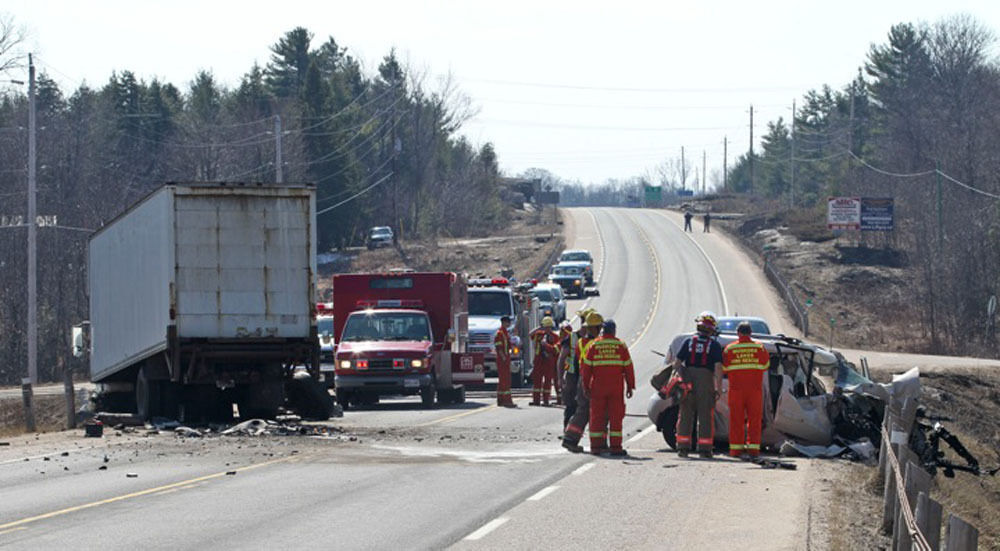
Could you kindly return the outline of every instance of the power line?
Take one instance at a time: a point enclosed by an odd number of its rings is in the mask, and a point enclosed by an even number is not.
[[[369,186],[348,198],[329,207],[327,207],[317,212],[317,216],[335,209],[355,199],[388,180],[393,176],[392,171]]]
[[[634,127],[597,126],[545,123],[528,121],[476,118],[469,122],[513,125],[517,126],[585,130],[615,131],[656,132],[689,131],[707,131],[730,130],[741,128],[732,126],[728,127]]]
[[[880,174],[898,178],[911,178],[927,176],[936,173],[935,169],[914,173],[896,173],[880,169],[870,164],[863,159],[847,149],[848,154],[864,166]]]
[[[548,83],[486,79],[462,79],[469,82],[476,82],[509,86],[517,86],[560,89],[623,92],[654,93],[715,93],[748,92],[780,91],[799,90],[803,87],[767,87],[755,88],[751,87],[741,88],[653,88],[631,87],[612,87],[579,85],[555,83]]]

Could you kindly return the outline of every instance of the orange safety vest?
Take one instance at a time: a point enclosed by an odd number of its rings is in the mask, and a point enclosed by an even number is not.
[[[529,337],[534,344],[534,348],[537,360],[543,356],[542,352],[544,351],[544,360],[555,360],[558,355],[558,349],[556,345],[559,341],[559,336],[555,332],[548,328],[540,327],[531,332]]]
[[[769,354],[762,344],[753,341],[750,337],[741,335],[738,341],[731,343],[725,347],[723,354],[723,371],[729,376],[731,384],[736,383],[742,383],[746,381],[757,382],[761,380],[761,372],[768,369],[770,361]]]
[[[626,345],[615,337],[604,336],[596,339],[588,346],[581,361],[581,378],[586,389],[596,387],[621,393],[623,389],[623,383],[627,384],[627,388],[631,390],[635,388],[635,380],[633,363]]]
[[[499,330],[496,333],[494,339],[494,347],[497,351],[498,357],[502,353],[503,357],[508,358],[510,357],[510,337],[505,327],[501,326]]]

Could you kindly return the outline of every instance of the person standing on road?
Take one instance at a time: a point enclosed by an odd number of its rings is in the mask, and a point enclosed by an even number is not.
[[[676,433],[677,450],[680,457],[687,457],[692,448],[695,418],[697,418],[697,450],[702,458],[711,458],[714,438],[714,405],[721,393],[723,349],[714,338],[717,324],[714,314],[708,312],[704,312],[696,318],[696,327],[697,333],[683,342],[674,361],[674,371],[679,374],[683,382],[692,385],[692,390],[682,397]]]
[[[561,323],[558,335],[559,337],[557,364],[555,382],[556,398],[556,405],[564,405],[563,396],[563,390],[567,373],[567,365],[566,340],[573,340],[573,333],[571,323],[565,320]],[[565,419],[564,421],[564,429],[565,427]]]
[[[706,211],[704,215],[704,222],[703,233],[710,233],[710,228],[711,216],[710,212]]]
[[[564,326],[563,337],[560,346],[561,350],[558,362],[563,372],[562,377],[562,385],[565,404],[563,426],[564,430],[576,411],[577,405],[578,363],[575,353],[578,341],[586,336],[586,331],[584,321],[586,314],[582,312],[577,313],[581,320],[581,328],[575,332],[571,330],[571,325],[568,321]]]
[[[500,317],[500,327],[494,337],[494,346],[496,353],[496,362],[498,375],[497,396],[497,405],[503,407],[516,407],[512,400],[511,389],[511,373],[510,369],[511,353],[511,340],[507,328],[511,320],[510,316],[504,316]]]
[[[764,374],[768,368],[770,357],[763,345],[752,340],[752,328],[749,322],[741,322],[737,328],[738,340],[725,347],[723,354],[723,370],[729,379],[728,396],[728,405],[730,413],[729,432],[729,452],[732,457],[759,457],[762,425],[762,383]]]
[[[532,371],[533,389],[531,405],[536,406],[540,405],[540,398],[545,406],[549,405],[551,390],[556,374],[556,370],[558,359],[558,349],[559,335],[553,330],[554,320],[549,316],[545,316],[541,321],[541,326],[533,330],[529,335],[534,347],[533,369]]]
[[[622,434],[625,411],[625,397],[632,398],[635,387],[635,378],[633,365],[627,346],[616,338],[616,323],[609,319],[604,322],[602,336],[594,340],[588,347],[585,355],[581,362],[581,380],[585,392],[590,398],[590,437],[592,454],[598,454],[608,450],[612,456],[623,456],[627,455],[622,446]]]
[[[692,232],[692,223],[693,213],[689,210],[685,210],[684,217],[684,232]]]
[[[578,379],[576,393],[576,408],[566,427],[563,438],[563,447],[574,453],[580,453],[584,450],[579,444],[590,417],[590,398],[587,394],[582,384],[582,380]],[[575,352],[576,363],[575,368],[579,375],[580,363],[585,356],[591,342],[598,337],[604,322],[603,317],[595,311],[589,311],[583,320],[585,325],[586,335],[578,340]]]

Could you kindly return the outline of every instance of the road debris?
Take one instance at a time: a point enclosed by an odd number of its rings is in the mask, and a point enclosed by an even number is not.
[[[203,436],[203,433],[200,431],[189,427],[183,426],[179,426],[174,429],[175,435],[183,437],[195,438],[199,438]]]
[[[126,473],[126,477],[129,478],[138,478],[138,474],[136,473]]]

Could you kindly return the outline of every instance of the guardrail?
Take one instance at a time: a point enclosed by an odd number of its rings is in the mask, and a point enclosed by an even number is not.
[[[802,306],[800,302],[785,279],[765,254],[764,259],[763,269],[768,279],[779,291],[788,309],[793,316],[793,320],[803,333],[803,337],[809,337],[809,323],[808,310]]]
[[[930,497],[932,477],[924,468],[921,460],[909,447],[909,436],[915,421],[917,406],[916,401],[907,400],[901,404],[892,402],[886,409],[881,430],[882,435],[879,456],[879,473],[883,480],[883,512],[881,529],[884,534],[892,536],[892,550],[938,551],[941,547],[942,505]],[[958,516],[950,513],[944,547],[948,551],[976,550],[978,546],[978,530]]]
[[[722,229],[735,237],[743,244],[744,248],[760,258],[762,262],[764,274],[779,292],[789,312],[793,317],[793,321],[802,332],[804,338],[809,336],[809,322],[808,309],[803,306],[782,274],[770,260],[767,254],[759,251],[751,240],[736,231],[723,225]],[[734,216],[728,219],[737,219],[740,217]]]

